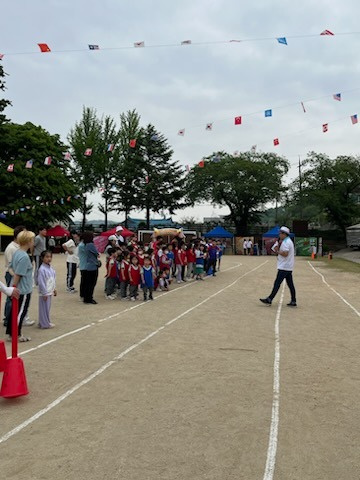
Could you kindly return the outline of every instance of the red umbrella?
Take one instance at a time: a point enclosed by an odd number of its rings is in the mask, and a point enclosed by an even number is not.
[[[70,232],[64,228],[60,225],[56,225],[56,226],[47,230],[47,236],[61,237],[70,236]]]
[[[118,232],[119,234],[125,238],[125,237],[129,237],[135,235],[135,233],[123,227],[123,230]],[[105,232],[101,233],[101,236],[105,236],[108,237],[111,235],[115,235],[116,233],[116,228],[118,227],[114,227],[114,228]]]

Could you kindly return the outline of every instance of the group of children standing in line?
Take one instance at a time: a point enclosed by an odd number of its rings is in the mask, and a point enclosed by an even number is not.
[[[136,236],[132,237],[127,245],[119,245],[116,236],[109,236],[109,243],[105,250],[106,257],[105,294],[106,299],[113,300],[118,296],[122,299],[136,300],[139,295],[139,287],[143,290],[143,301],[153,300],[153,290],[168,291],[173,278],[179,284],[186,281],[194,280],[202,280],[205,273],[215,276],[220,264],[224,248],[221,242],[213,240],[207,243],[201,239],[195,238],[187,244],[183,238],[175,237],[171,243],[166,244],[160,235],[147,246],[144,246],[142,242],[138,242]]]

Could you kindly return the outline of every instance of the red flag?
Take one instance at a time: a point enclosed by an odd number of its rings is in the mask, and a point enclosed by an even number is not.
[[[323,124],[322,128],[323,132],[324,133],[328,132],[328,124],[326,123],[327,124]]]
[[[200,168],[204,168],[205,162],[206,161],[202,160],[198,163],[198,165]]]
[[[236,118],[235,116],[234,123],[236,125],[241,125],[242,123],[242,118],[241,116],[237,116]]]
[[[4,54],[0,54],[0,60],[2,60],[4,56]]]
[[[85,156],[91,156],[92,154],[92,148],[87,148],[84,153]]]
[[[279,139],[277,138],[276,137],[273,141],[274,146],[278,146],[279,144]]]
[[[13,172],[14,170],[14,164],[9,164],[7,168],[8,173],[9,172]]]
[[[149,182],[149,176],[146,176],[145,179],[147,185]]]
[[[39,48],[42,53],[51,52],[51,50],[47,44],[45,43],[38,43]]]
[[[49,156],[45,158],[44,163],[44,164],[48,166],[51,165],[52,161],[52,158],[53,157]]]
[[[136,139],[132,139],[131,141],[130,139],[129,145],[131,148],[135,148],[136,146],[137,139],[136,141]]]
[[[324,31],[319,34],[321,35],[329,35],[333,36],[335,34],[329,30],[325,29],[327,30],[324,30]]]

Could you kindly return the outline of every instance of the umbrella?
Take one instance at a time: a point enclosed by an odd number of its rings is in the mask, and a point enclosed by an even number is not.
[[[47,236],[61,237],[70,236],[70,232],[64,228],[60,225],[56,225],[56,226],[47,230]]]
[[[124,227],[123,226],[123,230],[119,232],[118,233],[125,238],[125,237],[129,237],[135,235],[135,233],[131,231]],[[108,237],[111,235],[115,235],[116,233],[116,228],[118,227],[114,227],[114,228],[105,232],[101,233],[101,236],[105,236]]]

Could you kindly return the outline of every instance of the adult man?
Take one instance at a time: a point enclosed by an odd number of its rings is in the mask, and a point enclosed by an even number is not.
[[[14,228],[14,237],[12,242],[6,247],[4,255],[5,259],[5,278],[6,286],[9,287],[11,283],[14,273],[10,266],[14,253],[19,249],[19,245],[17,242],[17,237],[19,233],[26,229],[26,227],[21,225]],[[4,326],[6,326],[6,319],[7,313],[11,307],[11,302],[9,294],[5,304],[4,317]],[[28,325],[28,323],[31,325],[35,323],[27,319],[25,319],[24,325]]]
[[[284,226],[280,228],[279,240],[272,248],[277,255],[277,263],[278,271],[271,294],[268,297],[260,299],[261,302],[270,306],[278,291],[283,281],[286,280],[288,286],[291,294],[291,301],[286,305],[290,307],[297,307],[296,298],[296,293],[293,281],[292,273],[294,266],[294,245],[290,237],[290,231],[288,227]]]
[[[41,227],[40,226],[38,235],[36,237],[35,236],[33,253],[35,261],[35,272],[34,274],[35,284],[37,284],[37,272],[39,267],[40,257],[41,253],[46,250],[46,237],[47,231],[45,227]]]
[[[66,261],[67,263],[67,277],[66,282],[67,288],[67,292],[72,293],[76,293],[77,291],[74,286],[74,280],[76,276],[77,266],[79,262],[78,251],[78,245],[80,240],[80,236],[76,231],[72,231],[71,234],[72,238],[63,244],[62,246],[65,251],[67,255]]]
[[[244,238],[243,243],[243,251],[244,255],[247,255],[247,240],[248,239]]]
[[[119,246],[121,246],[124,242],[124,238],[121,234],[122,230],[123,232],[123,227],[119,226],[117,226],[116,229],[116,235]]]
[[[247,242],[247,254],[250,255],[251,255],[251,253],[253,245],[252,241],[249,237],[249,240]]]

